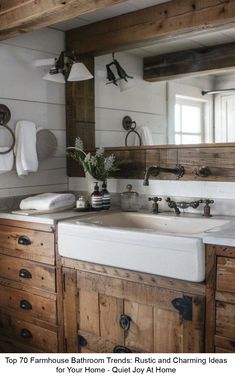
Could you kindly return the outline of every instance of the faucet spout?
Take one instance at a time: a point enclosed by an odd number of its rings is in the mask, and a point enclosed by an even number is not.
[[[177,175],[177,179],[181,178],[184,174],[185,171],[183,166],[179,165],[176,165],[175,168],[166,168],[158,166],[152,166],[148,168],[145,174],[143,184],[144,186],[148,186],[149,184],[149,178],[150,176],[154,176],[154,177],[158,176],[160,172],[171,173]]]
[[[145,186],[149,186],[149,178],[150,176],[154,176],[155,177],[159,175],[160,171],[158,166],[152,166],[148,168],[145,174],[143,184]]]

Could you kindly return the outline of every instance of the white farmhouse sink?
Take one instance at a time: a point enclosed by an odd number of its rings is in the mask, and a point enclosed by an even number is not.
[[[210,218],[206,219],[201,217],[200,218],[172,216],[165,216],[161,214],[157,215],[153,214],[135,213],[121,212],[112,212],[108,213],[98,213],[80,218],[77,222],[79,224],[85,224],[115,228],[121,228],[126,230],[135,229],[141,229],[147,231],[152,231],[168,233],[193,234],[203,233],[204,232],[215,227],[221,226],[227,223],[229,221]]]
[[[109,212],[103,212],[84,216],[68,221],[60,222],[58,226],[58,242],[59,254],[66,257],[111,266],[149,273],[196,282],[202,282],[205,278],[205,252],[202,240],[202,233],[216,227],[220,227],[230,221],[211,218],[207,219],[194,217],[181,217],[135,213]]]

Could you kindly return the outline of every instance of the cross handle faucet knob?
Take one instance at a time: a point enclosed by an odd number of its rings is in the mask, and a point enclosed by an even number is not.
[[[153,201],[152,208],[152,213],[156,213],[155,214],[159,213],[158,204],[159,201],[163,201],[161,200],[163,199],[157,196],[153,196],[155,197],[150,197],[149,196],[148,201]]]

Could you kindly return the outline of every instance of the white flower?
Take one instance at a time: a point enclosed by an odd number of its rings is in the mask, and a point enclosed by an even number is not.
[[[84,158],[84,162],[88,162],[90,159],[91,153],[87,153],[86,157]]]
[[[84,150],[84,146],[83,142],[80,137],[77,137],[75,140],[75,148],[79,150],[83,150],[82,151]]]
[[[103,147],[99,147],[96,152],[96,156],[99,157],[103,155],[104,155],[104,148]]]
[[[115,160],[115,156],[113,154],[109,156],[110,157],[105,158],[104,165],[105,171],[107,171],[107,172],[111,170],[113,168]]]

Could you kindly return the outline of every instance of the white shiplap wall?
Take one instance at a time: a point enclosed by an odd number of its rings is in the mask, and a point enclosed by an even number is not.
[[[0,197],[51,191],[60,191],[67,190],[66,166],[65,151],[66,144],[65,139],[65,89],[64,85],[45,81],[42,77],[46,71],[46,68],[36,68],[33,63],[37,59],[54,57],[64,50],[64,33],[53,29],[43,29],[38,31],[26,34],[19,37],[13,38],[0,43],[0,103],[7,105],[10,109],[11,113],[11,118],[9,125],[14,129],[16,122],[23,119],[32,121],[36,123],[37,127],[41,127],[51,129],[56,136],[58,141],[58,148],[55,156],[41,163],[40,164],[38,173],[32,173],[23,179],[19,178],[14,169],[11,173],[0,174]],[[5,132],[1,128],[0,133],[0,146],[5,146],[8,139]]]
[[[112,84],[106,85],[106,64],[110,63],[112,59],[111,54],[98,57],[95,60],[95,96],[96,140],[96,146],[103,146],[107,147],[120,146],[124,146],[126,132],[122,127],[122,120],[124,116],[129,115],[137,123],[137,127],[146,126],[151,130],[155,144],[166,144],[166,83],[148,83],[142,79],[143,73],[143,59],[134,55],[126,53],[117,53],[115,57],[128,74],[134,77],[134,79],[129,79],[129,83],[135,85],[127,91],[120,92],[119,88]],[[133,145],[133,139],[128,140],[129,145]]]

